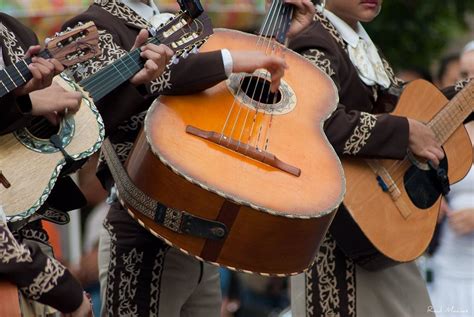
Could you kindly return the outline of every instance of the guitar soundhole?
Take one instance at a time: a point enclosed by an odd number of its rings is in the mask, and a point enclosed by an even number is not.
[[[246,96],[259,103],[268,104],[276,104],[280,102],[282,98],[281,92],[279,90],[275,93],[270,92],[270,81],[264,78],[257,76],[247,76],[242,79],[241,83],[241,87],[242,91],[246,94]]]
[[[57,134],[58,134],[60,128],[60,124],[56,126],[43,117],[35,117],[32,122],[30,126],[27,129],[30,134],[39,139],[48,140],[52,135]]]

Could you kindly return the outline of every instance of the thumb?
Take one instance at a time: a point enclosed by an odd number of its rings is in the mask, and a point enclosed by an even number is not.
[[[135,40],[135,42],[132,48],[132,50],[133,50],[141,46],[147,41],[148,37],[148,32],[146,29],[142,29],[137,36]]]

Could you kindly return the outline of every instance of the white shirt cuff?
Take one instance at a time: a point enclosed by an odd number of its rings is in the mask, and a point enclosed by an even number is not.
[[[233,70],[233,62],[231,54],[228,49],[221,49],[222,58],[225,72],[225,73],[228,78],[231,74]]]

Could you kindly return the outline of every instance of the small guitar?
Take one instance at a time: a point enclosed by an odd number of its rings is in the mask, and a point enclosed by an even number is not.
[[[446,172],[450,183],[454,183],[462,179],[470,169],[472,162],[471,142],[462,123],[474,110],[474,81],[472,81],[449,102],[437,88],[425,81],[418,80],[406,85],[393,114],[416,119],[426,123],[432,130],[443,147],[447,158],[440,162],[440,169],[436,170],[409,153],[404,160],[352,159],[344,159],[343,164],[347,182],[347,190],[344,203],[351,217],[336,217],[331,229],[341,247],[347,243],[348,249],[354,249],[353,244],[356,239],[366,239],[370,246],[361,251],[359,255],[354,254],[354,259],[361,265],[369,269],[375,269],[396,263],[414,260],[425,251],[432,237],[438,216],[442,192],[448,190],[449,185],[442,172]],[[357,234],[349,229],[352,221],[357,224],[361,232]],[[366,237],[356,237],[362,235]]]
[[[144,66],[144,61],[140,56],[140,49],[135,49],[87,78],[77,83],[63,75],[55,77],[55,81],[68,90],[79,91],[83,93],[82,103],[78,112],[73,115],[66,115],[58,127],[51,126],[47,120],[41,118],[31,126],[8,135],[0,137],[0,165],[3,179],[0,183],[0,201],[3,202],[8,221],[13,222],[22,220],[30,216],[41,207],[49,195],[62,169],[67,163],[81,160],[88,157],[100,148],[104,137],[104,128],[102,120],[93,102],[99,100],[129,79]],[[148,41],[155,44],[166,44],[176,52],[172,62],[178,63],[177,57],[192,53],[202,44],[212,28],[208,17],[196,19],[202,12],[201,4],[195,0],[183,0],[182,5],[183,11],[178,13],[160,28],[151,32],[153,36]]]
[[[45,47],[37,56],[46,58],[56,58],[63,66],[68,67],[91,58],[99,54],[97,27],[92,22],[88,22],[64,33],[60,33],[52,39],[47,39]],[[32,76],[27,66],[31,63],[31,58],[26,58],[8,66],[0,71],[0,97],[23,85],[32,78]]]

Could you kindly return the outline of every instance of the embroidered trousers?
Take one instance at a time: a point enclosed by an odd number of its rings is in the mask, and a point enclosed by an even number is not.
[[[300,274],[291,278],[291,299],[292,317],[370,317],[374,316],[393,317],[434,317],[432,307],[425,283],[415,263],[409,262],[378,271],[368,271],[356,265],[338,249],[334,240],[328,236],[321,247],[314,265],[308,272]]]
[[[102,308],[101,316],[128,316],[185,317],[220,317],[221,295],[218,267],[204,263],[169,246],[138,225],[119,204],[115,203],[110,210],[101,233],[99,249],[99,272],[101,288]]]

